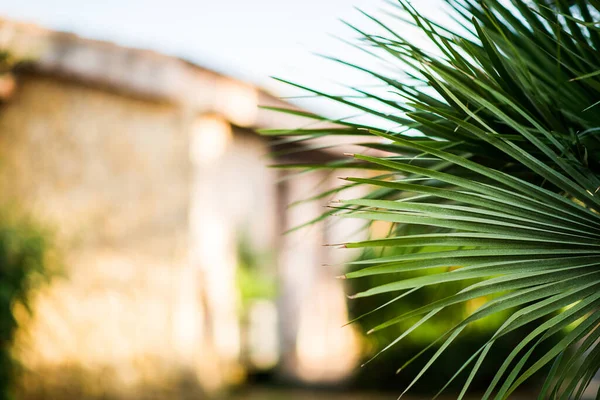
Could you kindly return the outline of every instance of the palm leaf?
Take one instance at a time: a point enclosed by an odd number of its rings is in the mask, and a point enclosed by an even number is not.
[[[374,35],[353,26],[368,54],[403,68],[402,77],[335,58],[329,59],[372,76],[389,87],[386,95],[366,88],[354,88],[354,97],[333,95],[289,81],[283,82],[402,127],[394,130],[337,120],[337,127],[266,132],[309,140],[326,136],[355,135],[366,148],[379,150],[378,156],[357,154],[351,159],[327,164],[294,165],[301,168],[347,168],[384,171],[381,175],[348,177],[349,187],[364,186],[372,191],[365,197],[332,203],[335,210],[323,215],[387,222],[394,226],[389,237],[342,244],[348,248],[383,248],[385,254],[356,261],[345,279],[358,279],[380,275],[386,282],[353,295],[355,299],[394,293],[394,298],[366,314],[376,313],[393,303],[404,301],[422,288],[462,282],[465,287],[413,310],[380,322],[369,331],[377,332],[407,321],[417,321],[376,355],[388,350],[442,312],[474,299],[484,299],[483,304],[427,347],[437,349],[406,389],[410,389],[469,326],[492,315],[507,315],[502,325],[461,365],[457,365],[452,381],[469,371],[458,397],[463,398],[499,339],[520,328],[528,333],[510,352],[491,380],[483,399],[505,399],[543,368],[550,368],[539,398],[580,399],[600,365],[600,195],[600,140],[597,135],[600,115],[589,109],[600,102],[600,5],[599,1],[485,0],[445,0],[465,34],[428,19],[405,0],[392,2],[388,14],[421,30],[436,52],[427,52],[403,36],[390,22],[362,13],[386,35]],[[315,114],[278,109],[317,121],[332,122]],[[421,226],[426,233],[403,235],[407,226]],[[406,278],[407,270],[418,274]]]

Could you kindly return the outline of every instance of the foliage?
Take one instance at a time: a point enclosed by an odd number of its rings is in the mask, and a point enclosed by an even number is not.
[[[14,313],[15,304],[19,303],[28,309],[28,298],[33,289],[47,279],[47,267],[50,245],[47,233],[29,221],[22,218],[17,219],[4,213],[0,217],[0,399],[12,399],[12,392],[16,371],[17,363],[11,358],[11,353],[14,336],[18,326]]]
[[[396,374],[397,367],[406,363],[420,350],[450,329],[492,297],[485,296],[480,298],[475,298],[445,309],[421,325],[416,334],[409,335],[392,351],[383,352],[377,357],[376,362],[359,370],[355,382],[358,387],[376,389],[398,390],[408,385],[419,372],[426,360],[418,360],[407,365],[400,374]],[[473,322],[465,330],[428,370],[427,379],[418,381],[411,391],[427,395],[445,385],[455,372],[454,366],[467,360],[472,349],[485,344],[489,336],[498,329],[510,314],[510,310],[505,310]],[[377,313],[367,315],[356,322],[363,328],[369,328],[377,324],[382,318],[387,319],[406,313],[423,305],[465,289],[470,285],[468,281],[456,281],[440,286],[427,286],[400,301],[393,302]],[[515,344],[527,335],[526,330],[520,329],[509,333],[495,344],[495,351],[488,354],[478,373],[471,384],[472,390],[483,391],[505,358]],[[368,353],[364,356],[370,357],[384,348],[411,327],[420,318],[416,317],[402,321],[374,335],[366,336]],[[435,270],[399,272],[392,277],[383,274],[348,280],[348,290],[355,293],[388,283],[393,280],[413,278],[425,273],[432,274]],[[396,293],[388,293],[378,296],[369,297],[349,303],[351,318],[355,318],[368,313],[379,304],[394,300]],[[380,249],[376,248],[365,248],[361,258],[366,260],[378,256],[393,256],[406,254],[407,248],[384,247]],[[405,226],[396,231],[396,235],[413,235],[425,233],[421,226]],[[548,351],[552,345],[556,344],[557,338],[552,338],[539,346],[539,351]],[[462,384],[459,380],[454,380],[446,391],[459,391]],[[434,251],[441,250],[433,247],[429,247],[423,251]],[[350,271],[358,270],[361,266],[353,266]],[[429,351],[434,351],[440,348],[438,344]],[[534,381],[539,383],[540,377],[536,376]]]
[[[12,53],[9,52],[0,48],[0,78],[5,75],[11,73],[15,68],[22,60],[15,58]]]
[[[270,264],[270,255],[257,252],[246,237],[242,235],[242,240],[239,241],[237,254],[238,258],[236,279],[241,299],[241,310],[244,317],[245,317],[252,302],[258,300],[271,300],[275,298],[276,294],[276,285],[273,276],[266,274],[264,266]]]
[[[438,298],[377,324],[370,332],[379,332],[410,320],[410,327],[388,344],[385,351],[428,322],[468,301],[483,299],[483,304],[434,340],[420,353],[430,357],[405,390],[409,390],[470,326],[487,317],[501,315],[504,322],[457,368],[448,385],[460,376],[463,383],[459,398],[463,397],[489,355],[498,350],[498,341],[519,330],[527,333],[506,355],[481,398],[505,399],[535,373],[551,366],[539,398],[580,398],[600,366],[600,277],[598,256],[600,252],[600,178],[600,114],[596,109],[600,104],[600,1],[449,0],[445,2],[459,26],[454,29],[425,17],[404,0],[392,3],[392,16],[419,29],[435,48],[435,52],[427,51],[384,20],[365,14],[383,34],[369,34],[354,26],[367,55],[392,67],[379,71],[342,60],[332,59],[384,82],[386,92],[355,87],[351,95],[334,95],[286,81],[311,93],[357,109],[383,122],[362,123],[348,119],[330,120],[319,115],[295,110],[275,109],[319,121],[333,122],[337,125],[263,132],[269,135],[291,135],[298,143],[326,136],[352,135],[367,154],[353,154],[351,159],[325,164],[283,166],[290,168],[358,168],[365,172],[333,192],[342,193],[347,187],[364,186],[372,190],[362,198],[339,201],[323,217],[337,213],[340,217],[389,222],[394,226],[389,237],[344,244],[349,248],[391,248],[408,250],[396,255],[376,255],[355,262],[346,279],[380,276],[386,281],[354,295],[354,299],[391,294],[395,297],[380,307],[404,300],[428,287],[437,288]],[[422,226],[424,234],[401,234],[404,226]],[[547,350],[537,351],[554,338],[558,338]]]

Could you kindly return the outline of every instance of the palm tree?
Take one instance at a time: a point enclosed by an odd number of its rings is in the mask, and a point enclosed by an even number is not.
[[[395,316],[370,329],[373,333],[407,321],[417,321],[381,351],[386,351],[440,313],[474,299],[483,299],[482,305],[442,334],[415,358],[428,353],[429,359],[406,390],[410,389],[469,326],[493,315],[503,315],[503,323],[457,369],[451,381],[460,377],[464,383],[458,398],[462,398],[499,340],[518,329],[527,332],[506,356],[481,398],[506,399],[524,382],[546,367],[546,379],[538,398],[579,399],[600,367],[600,137],[600,0],[510,0],[445,0],[449,12],[457,23],[455,29],[430,20],[404,0],[396,0],[390,14],[418,28],[436,48],[434,52],[426,51],[381,19],[365,14],[384,34],[370,34],[354,26],[366,54],[394,67],[381,72],[339,59],[334,60],[376,78],[385,84],[386,92],[355,87],[351,96],[334,95],[288,81],[284,82],[317,95],[357,109],[388,123],[379,125],[343,119],[335,120],[336,127],[268,131],[264,134],[297,136],[296,141],[352,135],[365,150],[378,149],[377,155],[353,154],[349,159],[328,164],[283,166],[291,168],[358,168],[368,171],[369,177],[350,177],[335,191],[342,196],[347,187],[368,186],[369,194],[361,198],[337,201],[325,215],[391,223],[390,237],[343,244],[346,248],[384,249],[354,263],[346,279],[382,276],[386,282],[353,295],[354,299],[393,293],[394,298],[372,311],[403,301],[416,292],[432,286],[442,288],[460,281],[462,287],[414,309]],[[316,120],[332,122],[319,115],[292,110],[276,109]],[[408,227],[420,227],[419,233],[413,235]]]

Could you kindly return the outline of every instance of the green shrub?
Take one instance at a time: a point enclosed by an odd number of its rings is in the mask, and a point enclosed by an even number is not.
[[[18,376],[18,360],[14,360],[11,354],[14,339],[18,324],[14,314],[14,307],[18,302],[31,312],[29,305],[30,295],[34,289],[48,280],[48,265],[51,255],[51,248],[50,235],[28,219],[11,217],[5,214],[0,216],[0,400],[13,398],[12,391],[13,386]]]

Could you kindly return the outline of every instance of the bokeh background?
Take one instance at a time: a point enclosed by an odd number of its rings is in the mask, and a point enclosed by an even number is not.
[[[346,295],[372,282],[345,283],[334,278],[344,272],[344,263],[364,255],[323,245],[369,236],[385,236],[391,227],[379,223],[367,228],[351,221],[326,220],[285,233],[321,216],[333,195],[318,195],[341,185],[335,174],[320,170],[303,173],[267,167],[273,164],[335,160],[354,147],[341,143],[319,142],[309,145],[256,134],[256,130],[305,126],[307,119],[273,112],[258,106],[283,107],[314,111],[336,118],[356,113],[304,94],[269,78],[273,75],[304,83],[330,93],[376,83],[361,74],[313,54],[321,52],[368,66],[376,61],[338,38],[351,41],[356,36],[340,19],[361,26],[367,22],[354,5],[386,18],[384,3],[364,0],[254,1],[133,0],[77,1],[18,0],[0,3],[0,266],[5,282],[0,283],[2,341],[0,383],[4,398],[49,399],[361,399],[395,398],[415,371],[394,375],[397,368],[450,326],[480,305],[476,300],[424,327],[405,342],[362,369],[359,365],[401,334],[407,324],[368,338],[364,334],[377,318],[342,327],[347,321],[389,300],[382,298],[348,302]],[[445,384],[463,358],[464,348],[477,345],[499,325],[495,319],[473,327],[415,390],[415,396],[425,396]],[[445,23],[443,1],[419,0],[419,7]],[[427,291],[384,312],[383,316],[409,309],[433,296]],[[412,28],[396,21],[396,26],[406,32]],[[415,43],[424,41],[415,33]]]

